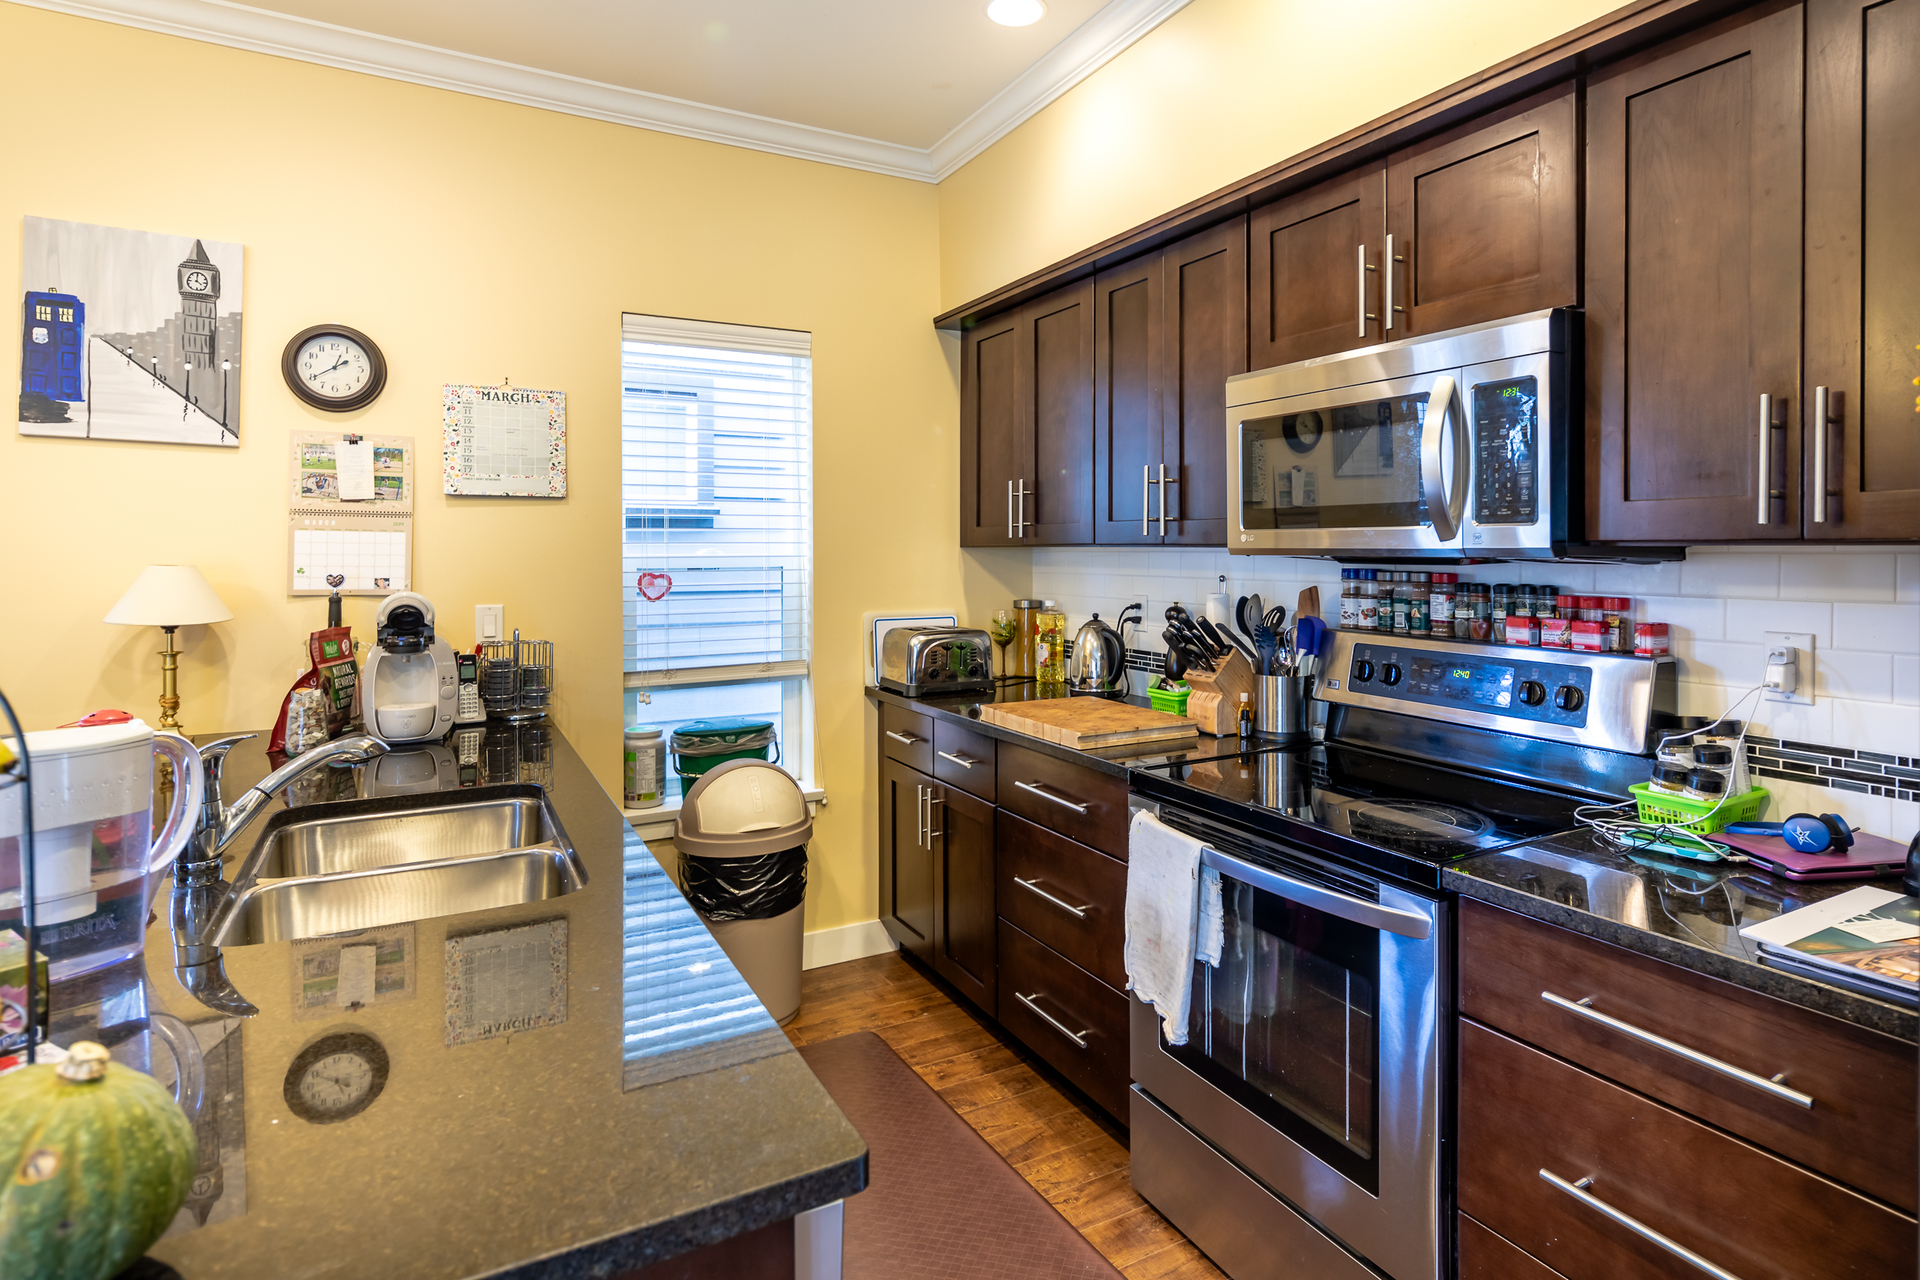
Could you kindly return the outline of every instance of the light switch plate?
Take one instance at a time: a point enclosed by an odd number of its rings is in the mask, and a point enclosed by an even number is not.
[[[504,606],[499,604],[486,604],[475,606],[475,633],[477,642],[504,640]]]
[[[1815,700],[1814,694],[1816,671],[1815,644],[1816,636],[1812,633],[1794,633],[1769,631],[1763,633],[1763,666],[1758,678],[1765,678],[1764,654],[1780,646],[1790,646],[1797,650],[1797,680],[1795,692],[1790,694],[1771,689],[1765,691],[1764,700],[1799,705],[1812,705]]]

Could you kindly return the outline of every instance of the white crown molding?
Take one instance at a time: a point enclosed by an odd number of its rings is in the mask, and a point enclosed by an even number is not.
[[[1113,0],[930,150],[779,120],[429,46],[221,0],[11,0],[25,6],[599,120],[925,182],[939,182],[1187,4],[1190,0]]]

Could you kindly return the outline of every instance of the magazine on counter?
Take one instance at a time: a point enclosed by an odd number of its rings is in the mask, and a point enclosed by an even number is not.
[[[1764,958],[1782,969],[1911,1006],[1920,1004],[1920,900],[1885,888],[1865,886],[1742,929],[1741,934],[1757,942]]]

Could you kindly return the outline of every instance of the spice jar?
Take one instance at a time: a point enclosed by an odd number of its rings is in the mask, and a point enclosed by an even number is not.
[[[1553,616],[1544,617],[1536,620],[1539,627],[1540,643],[1543,647],[1570,649],[1572,644],[1571,631],[1574,619],[1559,615],[1557,609]]]
[[[1356,579],[1357,571],[1352,569],[1341,569],[1341,595],[1339,627],[1344,630],[1358,629],[1358,595]]]
[[[1669,626],[1664,623],[1637,623],[1634,629],[1634,653],[1638,656],[1667,656],[1670,651]]]
[[[1449,573],[1433,573],[1431,577],[1429,593],[1429,630],[1431,635],[1437,638],[1451,638],[1454,634],[1454,613],[1456,605],[1456,586],[1458,575]]]
[[[1053,601],[1045,601],[1035,617],[1032,649],[1034,678],[1040,685],[1063,685],[1066,678],[1065,644],[1066,616]]]
[[[1682,794],[1692,799],[1709,802],[1718,802],[1725,796],[1727,788],[1726,776],[1713,770],[1697,769],[1686,774]]]
[[[1624,597],[1603,597],[1602,602],[1602,614],[1608,633],[1607,651],[1619,653],[1631,652],[1633,635],[1630,615],[1631,599]]]
[[[1685,768],[1657,763],[1653,768],[1648,784],[1649,790],[1670,795],[1680,795],[1685,794],[1688,772]]]
[[[1487,584],[1475,584],[1468,638],[1479,643],[1491,642],[1496,634],[1491,597]],[[1499,625],[1504,628],[1504,618]]]
[[[1003,674],[1025,680],[1034,678],[1034,658],[1033,639],[1035,635],[1038,615],[1043,608],[1052,607],[1053,602],[1039,599],[1017,599],[1012,602],[1014,610],[1015,638],[1012,648],[1011,670]]]
[[[1554,598],[1554,617],[1571,621],[1575,618],[1578,605],[1578,598],[1570,595],[1559,595]]]
[[[1537,646],[1541,643],[1540,621],[1529,614],[1511,611],[1507,616],[1504,635],[1505,642],[1510,645]]]
[[[1576,651],[1587,652],[1605,652],[1608,641],[1606,623],[1576,618],[1571,624],[1571,648]]]
[[[1506,618],[1511,611],[1514,589],[1511,584],[1497,583],[1491,587],[1491,619],[1495,633],[1504,634],[1504,626]]]
[[[1358,625],[1361,630],[1377,630],[1379,626],[1379,584],[1376,580],[1376,571],[1369,569],[1359,570]]]

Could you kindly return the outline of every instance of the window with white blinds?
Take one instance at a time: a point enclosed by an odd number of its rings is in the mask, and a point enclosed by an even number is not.
[[[811,359],[808,333],[626,314],[622,335],[624,669],[629,690],[742,681],[792,681],[808,672],[810,639],[811,505]]]

